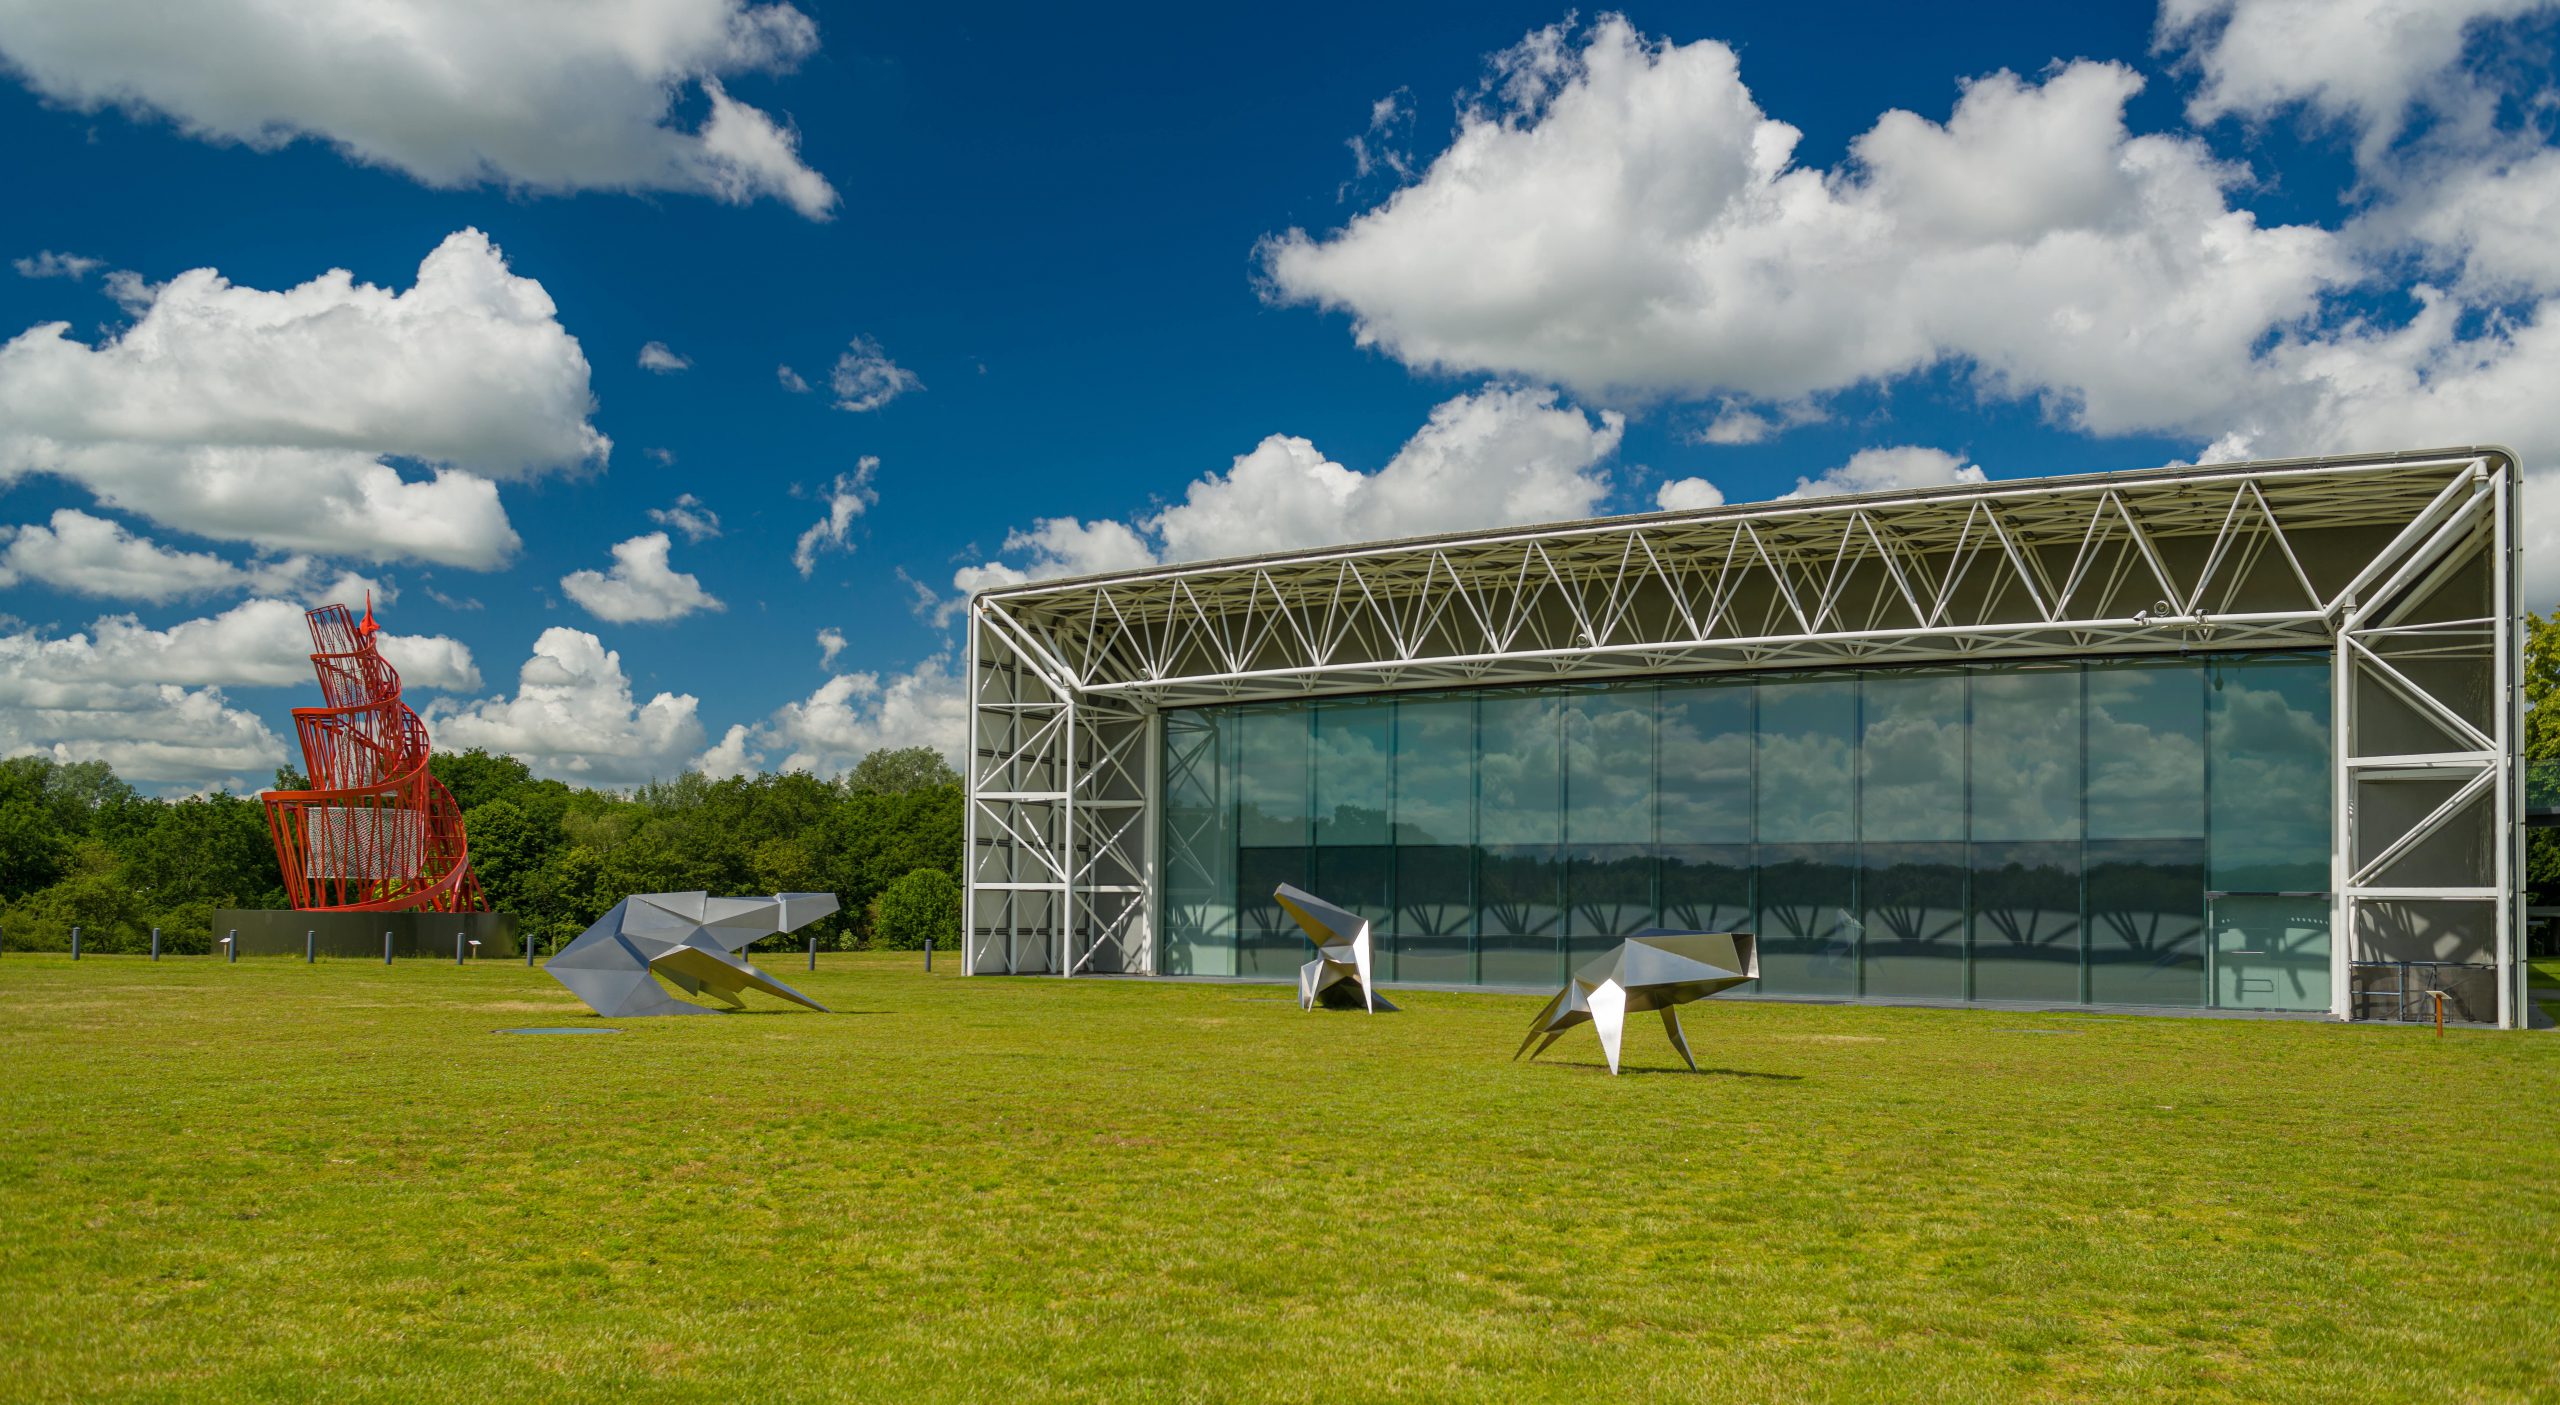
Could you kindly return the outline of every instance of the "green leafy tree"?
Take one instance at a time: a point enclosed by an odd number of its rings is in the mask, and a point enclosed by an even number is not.
[[[874,945],[901,950],[920,949],[930,936],[939,949],[953,949],[960,934],[962,891],[956,880],[941,868],[918,868],[889,883],[870,904],[870,925]]]
[[[2560,805],[2560,612],[2549,617],[2528,613],[2525,619],[2523,682],[2528,709],[2524,721],[2523,756],[2528,772],[2528,792],[2534,807]],[[2530,829],[2527,844],[2526,881],[2532,906],[2560,905],[2560,832],[2546,826]]]
[[[461,752],[433,752],[429,758],[429,772],[451,792],[459,808],[466,814],[484,803],[509,796],[513,792],[534,783],[529,766],[514,757],[492,754],[477,747]]]
[[[962,779],[935,748],[924,746],[875,750],[865,755],[845,778],[845,788],[852,793],[900,795],[934,787],[957,787]]]

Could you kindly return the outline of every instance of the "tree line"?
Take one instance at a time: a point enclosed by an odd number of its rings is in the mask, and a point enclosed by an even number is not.
[[[547,950],[569,940],[630,893],[701,890],[734,896],[789,891],[836,892],[841,912],[795,935],[832,950],[874,945],[917,946],[931,933],[946,950],[956,942],[964,803],[958,775],[929,747],[878,751],[831,781],[800,772],[711,780],[693,771],[622,794],[536,779],[521,761],[479,750],[435,754],[429,765],[462,807],[472,861],[492,908],[517,916],[521,932]],[[223,908],[280,908],[288,905],[262,808],[254,797],[219,793],[168,800],[142,796],[101,761],[63,763],[42,755],[0,759],[0,941],[10,950],[67,949],[71,927],[80,926],[84,951],[143,951],[157,926],[170,953],[210,952],[214,911]],[[277,788],[304,788],[304,777],[283,768]]]

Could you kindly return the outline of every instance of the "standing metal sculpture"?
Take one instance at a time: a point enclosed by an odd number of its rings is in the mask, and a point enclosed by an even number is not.
[[[656,981],[661,977],[689,994],[708,995],[732,1009],[745,1008],[740,993],[752,989],[825,1013],[825,1007],[768,976],[736,954],[756,939],[796,929],[839,910],[833,893],[790,893],[761,898],[716,898],[697,892],[631,895],[545,963],[544,969],[598,1014],[610,1018],[719,1012],[670,996]]]
[[[428,770],[428,735],[418,715],[402,701],[399,676],[375,646],[379,631],[368,596],[362,621],[337,603],[306,613],[315,651],[310,655],[327,705],[292,711],[309,778],[307,789],[266,791],[262,797],[289,899],[296,910],[479,912],[487,907],[470,863],[460,807]]]
[[[1683,932],[1656,928],[1642,931],[1576,969],[1564,988],[1540,1011],[1519,1051],[1535,1058],[1570,1029],[1586,1022],[1594,1025],[1613,1077],[1619,1070],[1624,1020],[1627,1013],[1658,1009],[1671,1042],[1693,1073],[1698,1070],[1676,1013],[1676,1007],[1757,978],[1756,942],[1752,934]]]
[[[1285,883],[1276,888],[1274,898],[1286,909],[1316,947],[1317,958],[1300,968],[1298,985],[1302,1010],[1311,1010],[1319,1000],[1329,1008],[1362,1008],[1371,1013],[1398,1008],[1376,994],[1372,974],[1372,935],[1369,921]]]

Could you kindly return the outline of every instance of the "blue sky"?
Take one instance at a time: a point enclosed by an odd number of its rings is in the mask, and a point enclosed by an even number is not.
[[[1256,530],[1312,540],[1849,487],[2148,466],[2175,459],[2510,441],[2537,471],[2560,443],[2539,316],[2560,271],[2535,234],[2560,207],[2547,133],[2554,9],[2535,2],[2172,0],[2166,5],[1631,7],[1620,17],[1488,4],[1081,14],[692,0],[525,17],[524,8],[349,0],[310,33],[271,32],[247,4],[208,0],[185,25],[135,23],[143,0],[0,0],[0,160],[15,198],[0,210],[1,506],[1,750],[99,756],[161,788],[263,780],[313,693],[290,622],[354,571],[395,598],[381,610],[438,740],[515,751],[549,774],[618,785],[692,765],[843,768],[873,745],[958,743],[954,601],[968,583],[1237,549]],[[362,485],[368,462],[397,474],[438,545],[404,544],[396,511],[332,538],[322,506]],[[453,280],[386,311],[444,245]],[[1774,120],[1800,135],[1758,168]]]

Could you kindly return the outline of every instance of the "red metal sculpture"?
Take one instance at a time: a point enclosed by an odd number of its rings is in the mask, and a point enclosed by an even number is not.
[[[448,790],[427,771],[428,736],[419,716],[402,702],[399,676],[375,648],[376,624],[368,595],[364,619],[335,603],[307,613],[316,651],[311,656],[327,706],[293,710],[311,788],[262,794],[288,893],[296,910],[477,912],[487,907],[470,864],[461,813]]]

